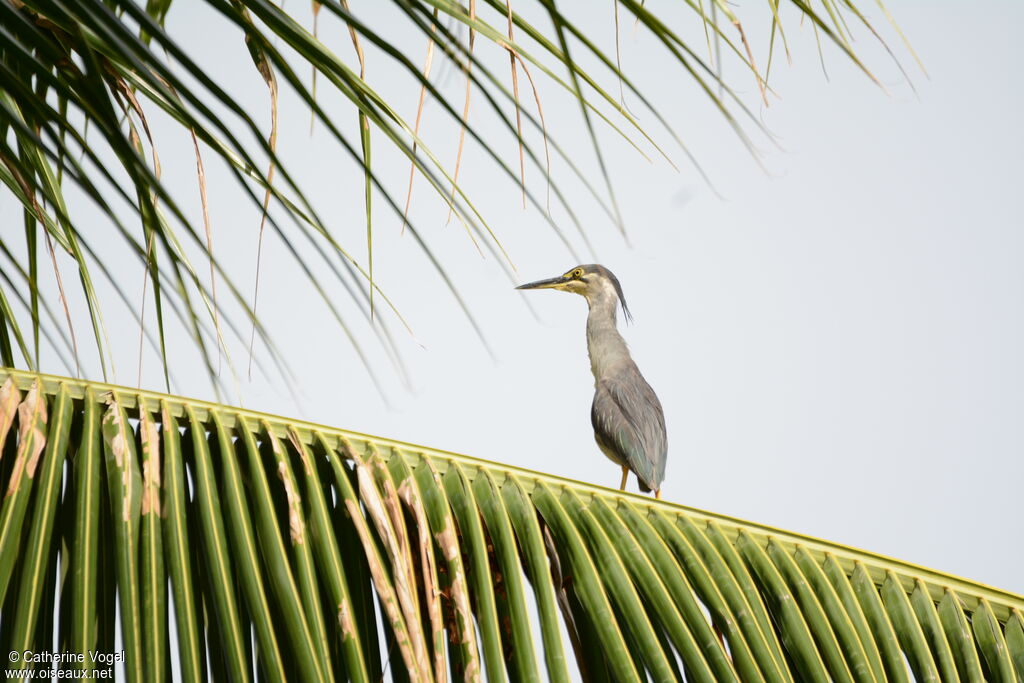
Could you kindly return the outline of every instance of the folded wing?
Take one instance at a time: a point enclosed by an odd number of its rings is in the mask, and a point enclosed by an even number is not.
[[[591,416],[596,439],[602,447],[611,451],[636,474],[644,491],[659,489],[664,477],[667,443],[664,415],[661,404],[654,392],[634,366],[619,376],[600,380],[597,384]]]

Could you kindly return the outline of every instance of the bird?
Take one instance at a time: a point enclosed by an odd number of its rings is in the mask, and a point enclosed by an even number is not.
[[[591,410],[591,420],[597,445],[605,456],[622,468],[622,476],[619,489],[625,491],[630,470],[635,474],[641,491],[647,493],[653,491],[660,500],[667,455],[667,438],[663,408],[656,394],[640,372],[632,358],[625,341],[617,329],[617,311],[620,307],[627,322],[632,319],[619,281],[611,271],[599,264],[577,265],[560,276],[516,286],[516,290],[553,289],[581,295],[586,299],[589,307],[586,330],[588,352],[595,385],[595,393]]]

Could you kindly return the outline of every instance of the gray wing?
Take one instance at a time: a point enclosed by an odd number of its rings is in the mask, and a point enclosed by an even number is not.
[[[591,416],[596,439],[604,448],[612,450],[637,476],[644,490],[658,490],[663,480],[667,450],[667,439],[662,407],[656,395],[634,366],[629,371],[610,379],[603,379],[597,383]]]

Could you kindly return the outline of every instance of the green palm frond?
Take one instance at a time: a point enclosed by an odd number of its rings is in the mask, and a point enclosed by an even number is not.
[[[790,681],[985,680],[1011,683],[1024,677],[1024,596],[837,544],[685,507],[473,458],[219,405],[108,385],[7,370],[0,372],[0,486],[6,492],[0,512],[0,600],[5,650],[84,653],[84,662],[60,664],[63,668],[93,667],[88,651],[112,646],[115,614],[119,615],[127,681],[163,681],[174,658],[183,680],[423,681],[480,680],[590,680]],[[48,621],[58,596],[61,602],[56,625]],[[43,666],[21,660],[12,667]]]
[[[39,367],[41,337],[71,373],[111,377],[113,362],[104,311],[126,306],[164,366],[164,383],[170,390],[172,365],[167,358],[168,326],[181,327],[192,339],[216,388],[227,381],[219,366],[223,356],[235,373],[245,364],[232,359],[231,349],[252,349],[256,336],[269,350],[269,362],[287,377],[287,366],[257,317],[258,299],[214,251],[203,168],[216,162],[237,182],[240,199],[260,214],[259,242],[266,228],[273,233],[343,332],[354,353],[370,368],[362,324],[397,364],[400,354],[390,327],[405,325],[374,277],[374,234],[383,219],[401,220],[483,340],[483,335],[446,270],[444,256],[431,251],[422,235],[423,222],[392,189],[395,176],[378,161],[382,146],[396,151],[476,243],[511,273],[511,261],[487,216],[458,180],[460,169],[436,150],[450,140],[432,139],[374,84],[374,74],[389,70],[407,79],[453,127],[474,144],[474,164],[488,164],[555,231],[571,254],[575,245],[556,214],[564,214],[589,249],[589,239],[571,204],[564,184],[580,181],[613,223],[625,229],[598,139],[605,130],[624,139],[641,154],[671,159],[673,146],[690,155],[671,116],[658,110],[615,54],[604,51],[566,8],[551,0],[510,5],[500,1],[394,0],[373,12],[339,0],[313,3],[313,17],[342,24],[348,34],[323,38],[282,6],[266,0],[209,0],[199,3],[226,40],[242,41],[268,93],[271,125],[235,101],[234,84],[202,60],[187,36],[164,27],[175,8],[169,0],[0,0],[0,178],[9,201],[23,209],[24,235],[0,233],[0,360],[7,366]],[[631,0],[622,0],[615,17],[642,27],[665,49],[663,69],[677,68],[752,148],[748,131],[762,129],[758,118],[720,75],[720,61],[684,39],[687,19],[745,70],[740,75],[767,97],[770,87],[759,72],[737,12],[720,0],[686,3],[682,18]],[[278,97],[285,93],[309,109],[330,150],[362,170],[366,265],[353,256],[365,247],[341,243],[339,226],[318,213],[295,165],[279,147]],[[539,89],[552,88],[578,106],[601,177],[590,178],[535,109],[520,102],[516,73],[527,76],[539,108]],[[852,47],[849,24],[861,23],[878,36],[856,3],[769,2],[773,32],[787,22],[809,22],[870,76]],[[163,174],[157,150],[172,143],[149,126],[156,114],[168,119],[194,144],[204,223],[198,226],[177,187],[195,187]],[[395,21],[402,21],[466,81],[466,99],[447,95],[418,65],[420,48],[396,39]],[[128,281],[122,259],[110,256],[114,242],[147,275],[141,299],[149,301],[151,323],[135,301],[138,280]],[[518,147],[519,168],[480,117],[493,119]],[[340,286],[365,320],[343,313],[334,293]],[[487,53],[509,58],[513,76],[495,71]],[[74,277],[61,279],[60,262],[76,269],[80,296],[70,297]],[[551,176],[551,154],[571,172],[571,179]],[[60,286],[59,297],[40,294],[52,271]],[[528,164],[547,188],[524,182]],[[92,327],[91,343],[73,327],[76,320]],[[321,104],[329,95],[341,101],[341,112]],[[302,249],[312,248],[318,267],[307,265]],[[625,107],[625,97],[643,107],[636,115]],[[477,114],[465,117],[471,92]],[[107,225],[95,225],[94,206]],[[367,64],[369,49],[380,64]]]

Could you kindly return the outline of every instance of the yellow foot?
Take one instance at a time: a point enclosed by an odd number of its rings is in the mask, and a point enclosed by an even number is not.
[[[657,489],[655,492],[655,498],[659,500],[661,499],[661,489]]]
[[[629,470],[626,466],[622,466],[622,478],[620,484],[619,491],[625,491],[626,489],[627,481]]]

